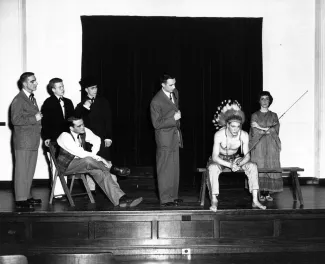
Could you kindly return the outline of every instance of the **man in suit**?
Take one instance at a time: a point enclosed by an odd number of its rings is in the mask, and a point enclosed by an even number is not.
[[[63,132],[69,131],[69,129],[66,121],[68,117],[72,116],[74,112],[74,107],[72,101],[69,99],[64,97],[65,90],[64,87],[63,80],[59,78],[54,78],[49,81],[48,88],[48,92],[52,95],[45,100],[42,106],[42,112],[43,116],[42,121],[42,137],[44,141],[45,146],[48,147],[50,142],[55,142],[59,135]],[[57,181],[54,191],[54,198],[57,199],[63,198],[64,191],[60,181]],[[52,166],[53,169],[53,163]]]
[[[85,123],[85,126],[93,131],[97,135],[101,138],[102,143],[98,155],[99,155],[107,160],[111,161],[110,147],[112,143],[112,116],[111,111],[108,100],[104,97],[98,96],[98,89],[96,80],[92,77],[89,76],[81,79],[80,83],[82,90],[86,93],[81,103],[76,106],[75,113],[76,117],[82,117]],[[130,174],[130,169],[125,167],[118,167],[113,165],[111,168],[111,173],[120,176],[126,176]]]
[[[71,117],[68,119],[70,131],[62,133],[57,140],[57,142],[60,147],[57,160],[58,166],[61,172],[69,174],[75,173],[86,172],[91,175],[114,205],[114,206],[127,207],[134,207],[142,202],[142,197],[134,198],[127,196],[120,188],[114,176],[110,173],[111,163],[97,154],[99,149],[100,149],[101,139],[89,129],[85,127],[82,118]],[[92,147],[90,151],[85,150],[84,147],[86,142],[90,143]]]
[[[40,112],[33,92],[36,91],[38,83],[33,72],[25,72],[20,76],[19,83],[21,90],[12,101],[10,110],[11,112],[11,122],[13,126],[13,138],[15,157],[15,177],[14,181],[15,197],[15,205],[19,208],[32,208],[36,204],[41,204],[41,199],[33,199],[31,192],[31,188],[36,166],[41,133],[41,125],[42,113]]]
[[[176,81],[175,78],[166,74],[162,76],[161,81],[162,88],[153,98],[150,105],[151,117],[152,123],[155,129],[155,136],[157,148],[156,154],[158,185],[161,206],[176,206],[184,201],[178,198],[179,176],[179,147],[182,147],[182,137],[180,127],[181,112],[178,108],[178,92],[175,86]]]

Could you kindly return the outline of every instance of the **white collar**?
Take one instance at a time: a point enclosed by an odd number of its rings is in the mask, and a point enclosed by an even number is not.
[[[32,93],[27,91],[27,90],[23,88],[24,89],[22,89],[28,98],[29,98],[29,97]]]
[[[169,99],[170,95],[170,94],[174,93],[172,92],[165,91],[162,87],[162,91],[168,96]]]
[[[58,96],[54,94],[53,95],[59,100],[61,97],[63,100],[63,96]]]
[[[76,141],[78,139],[78,135],[80,135],[70,130],[71,134],[74,138]]]

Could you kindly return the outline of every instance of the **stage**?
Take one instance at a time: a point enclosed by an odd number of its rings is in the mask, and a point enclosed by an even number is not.
[[[155,191],[153,179],[135,178],[120,181],[121,188],[133,196],[142,196],[145,200],[136,208],[124,208],[114,207],[101,192],[97,192],[95,199],[96,203],[92,204],[86,196],[74,197],[76,207],[70,207],[67,201],[55,201],[53,205],[48,204],[50,190],[47,186],[41,185],[34,186],[33,191],[34,197],[43,199],[43,204],[31,211],[17,210],[14,206],[13,194],[11,188],[1,188],[0,193],[0,254],[18,254],[32,255],[42,253],[91,253],[110,252],[115,255],[194,254],[287,252],[323,252],[325,248],[325,186],[319,185],[309,185],[301,184],[304,201],[304,207],[300,206],[299,201],[293,201],[291,186],[286,184],[282,193],[275,195],[274,202],[266,202],[267,210],[251,209],[251,197],[241,184],[233,186],[221,184],[218,211],[214,213],[210,211],[208,197],[205,206],[201,207],[198,202],[199,188],[181,188],[180,197],[185,201],[181,206],[164,208],[160,206]]]

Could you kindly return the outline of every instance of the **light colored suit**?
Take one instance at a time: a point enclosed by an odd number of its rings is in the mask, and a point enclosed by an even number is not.
[[[156,152],[157,172],[159,194],[161,203],[173,202],[176,199],[178,199],[179,175],[179,147],[182,147],[182,137],[180,129],[180,121],[174,119],[174,115],[178,110],[178,92],[175,88],[174,93],[175,93],[174,100],[174,104],[161,89],[152,100],[150,107],[152,123],[155,129],[155,136],[157,148]]]
[[[41,121],[37,121],[35,116],[39,111],[37,103],[33,104],[31,100],[26,95],[22,89],[15,97],[12,102],[10,111],[11,115],[11,122],[14,128],[13,135],[13,141],[15,153],[15,195],[16,201],[21,201],[26,200],[32,197],[30,192],[36,166],[38,150],[40,142],[41,130]]]

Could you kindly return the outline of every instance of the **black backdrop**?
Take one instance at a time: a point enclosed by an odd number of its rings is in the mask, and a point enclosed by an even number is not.
[[[137,166],[155,166],[155,144],[153,128],[151,124],[149,107],[151,99],[160,88],[159,77],[166,72],[176,75],[176,86],[179,91],[180,107],[182,114],[181,124],[184,141],[184,148],[181,152],[181,186],[193,182],[196,167],[205,166],[207,159],[211,154],[215,129],[212,123],[212,119],[218,105],[224,99],[236,99],[240,102],[247,117],[258,108],[257,95],[262,89],[262,18],[191,18],[169,17],[95,16],[81,16],[83,34],[82,39],[82,76],[92,75],[97,78],[100,93],[110,101],[113,117],[113,162],[118,165]],[[244,125],[244,129],[248,130],[249,124],[248,119]]]

